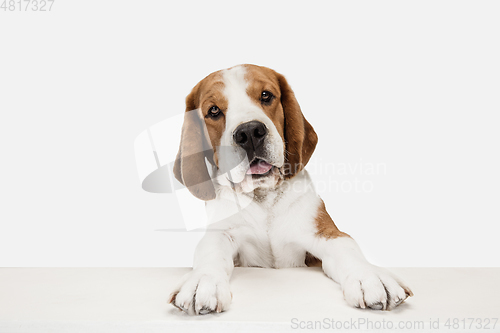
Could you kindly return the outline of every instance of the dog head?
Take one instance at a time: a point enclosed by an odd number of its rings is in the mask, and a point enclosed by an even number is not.
[[[313,128],[304,117],[292,90],[283,75],[268,68],[254,65],[241,65],[210,74],[196,85],[186,99],[186,110],[182,132],[181,142],[174,169],[175,177],[188,188],[193,195],[204,200],[210,200],[216,197],[215,189],[212,180],[223,186],[229,186],[241,192],[250,192],[258,188],[272,188],[281,181],[292,177],[304,168],[311,156],[317,143],[317,136]],[[213,166],[210,174],[205,158]]]

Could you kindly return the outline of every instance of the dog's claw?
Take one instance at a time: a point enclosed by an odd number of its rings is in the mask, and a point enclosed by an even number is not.
[[[199,312],[200,315],[203,315],[208,314],[212,312],[212,310],[204,307],[205,308],[202,308]]]

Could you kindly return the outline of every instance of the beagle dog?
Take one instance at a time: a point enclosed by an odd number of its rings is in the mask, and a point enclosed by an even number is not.
[[[318,138],[312,126],[305,118],[291,88],[284,76],[268,68],[254,65],[240,65],[210,74],[196,85],[186,99],[186,107],[180,147],[174,167],[174,175],[194,196],[205,201],[209,224],[205,235],[196,247],[192,271],[185,275],[180,283],[170,296],[169,303],[190,314],[203,314],[228,310],[232,297],[229,280],[235,266],[281,268],[320,265],[327,276],[340,284],[346,301],[350,306],[380,310],[391,310],[413,294],[409,287],[387,270],[373,265],[366,260],[355,241],[347,234],[338,229],[328,213],[322,200],[315,192],[305,167],[315,148]]]

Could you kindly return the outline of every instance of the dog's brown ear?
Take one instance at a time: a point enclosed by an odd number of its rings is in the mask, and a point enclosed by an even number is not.
[[[303,169],[309,160],[315,148],[318,141],[318,137],[313,128],[305,118],[295,97],[294,93],[283,75],[277,73],[281,94],[281,103],[283,108],[285,125],[284,128],[284,134],[286,143],[286,147],[284,172],[285,178],[290,178]]]
[[[210,157],[213,151],[208,139],[208,135],[203,117],[195,102],[197,88],[196,86],[186,99],[186,110],[182,129],[181,140],[179,149],[174,166],[174,174],[176,179],[188,188],[189,191],[196,197],[206,201],[211,200],[216,198],[215,189],[208,171],[205,160],[206,157]]]

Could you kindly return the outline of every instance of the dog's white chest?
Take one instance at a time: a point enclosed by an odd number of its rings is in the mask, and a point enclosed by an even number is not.
[[[282,218],[284,213],[265,203],[256,202],[256,207],[251,207],[241,213],[242,217],[246,223],[240,227],[234,229],[234,233],[237,235],[236,239],[239,240],[239,249],[237,260],[237,264],[244,266],[254,266],[280,268],[305,266],[304,262],[306,251],[302,248],[293,240],[295,236],[291,230],[287,230],[286,222],[288,218]]]
[[[234,263],[241,266],[254,266],[280,268],[305,266],[305,259],[306,253],[303,235],[312,233],[308,229],[312,228],[318,205],[319,199],[313,189],[298,192],[294,191],[292,186],[285,190],[281,189],[269,192],[264,196],[254,195],[252,199],[247,202],[241,196],[239,201],[243,208],[238,210],[235,206],[233,193],[216,201],[208,207],[213,214],[231,211],[236,212],[230,219],[230,225],[220,226],[228,229],[227,232],[238,245],[238,253]],[[310,184],[307,175],[303,173],[293,180],[294,183],[301,182],[305,185]]]

